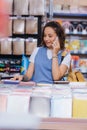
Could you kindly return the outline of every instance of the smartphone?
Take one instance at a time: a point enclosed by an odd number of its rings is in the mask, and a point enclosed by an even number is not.
[[[56,46],[58,46],[60,49],[60,45],[58,36],[57,36],[54,41],[52,45],[56,45],[54,44],[57,43]]]
[[[58,41],[58,37],[56,37],[53,43],[56,43],[54,42]]]

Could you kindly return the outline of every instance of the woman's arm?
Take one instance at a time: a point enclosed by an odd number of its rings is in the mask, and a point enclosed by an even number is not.
[[[33,75],[34,69],[34,63],[30,63],[27,71],[23,78],[25,81],[26,79],[26,81],[31,79]]]
[[[52,60],[52,71],[53,79],[56,80],[60,80],[64,75],[67,71],[68,70],[68,66],[67,66],[64,64],[58,65],[58,58],[57,57],[53,57]]]
[[[21,80],[25,81],[28,81],[32,78],[34,70],[34,63],[30,63],[27,71],[25,75],[16,75],[12,78],[10,79],[12,80],[16,80],[23,81]]]
[[[38,47],[36,48],[35,48],[29,59],[30,63],[27,71],[25,75],[17,75],[10,79],[15,80],[23,81],[21,80],[26,81],[27,81],[31,79],[33,75],[34,69],[34,63],[35,57],[39,49]]]
[[[53,80],[60,80],[64,75],[67,71],[68,69],[68,65],[70,61],[70,59],[69,55],[65,60],[65,58],[64,56],[63,63],[64,64],[59,65],[58,63],[58,59],[57,55],[60,50],[60,44],[58,39],[53,43],[52,47],[53,45],[52,54],[52,72]],[[69,58],[66,64],[66,62],[65,62],[67,59],[68,58]]]

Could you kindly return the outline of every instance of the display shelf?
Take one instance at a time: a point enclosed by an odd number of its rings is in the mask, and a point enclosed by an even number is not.
[[[8,54],[0,54],[0,59],[18,59],[22,58],[22,55],[16,55],[10,54],[12,55]]]
[[[3,122],[5,123],[0,124],[0,129],[2,128],[1,126],[3,126],[3,129],[9,128],[8,126],[11,126],[10,129],[18,129],[18,126],[20,126],[20,129],[26,130],[29,128],[26,129],[26,123],[24,123],[24,127],[20,125],[19,125],[22,119],[24,119],[24,116],[28,119],[28,114],[32,115],[30,112],[30,105],[31,107],[31,108],[34,112],[34,117],[35,117],[39,118],[38,129],[39,130],[74,130],[72,129],[79,130],[87,130],[87,113],[86,109],[87,103],[87,82],[70,82],[68,85],[68,86],[64,84],[50,84],[46,85],[42,84],[44,86],[42,87],[38,86],[35,82],[22,82],[16,81],[2,80],[2,84],[1,82],[0,87],[1,96],[0,94],[1,106],[2,106],[0,110],[2,114],[5,113],[4,119]],[[14,125],[13,126],[14,122],[12,123],[7,123],[7,122],[7,118],[9,122],[11,120],[11,116],[13,120],[15,116],[15,118],[18,123],[17,123]],[[69,113],[70,113],[73,115],[73,113],[77,113],[76,117],[75,115],[70,117],[66,115],[67,116],[62,115],[65,114],[62,112]],[[53,109],[54,109],[55,116],[51,116]],[[71,106],[71,108],[70,106],[71,111],[69,111],[69,107],[70,105],[68,104],[66,104],[70,102]],[[78,112],[76,108],[80,108],[79,107],[81,108],[79,112]],[[13,116],[9,115],[9,114],[13,114],[11,113],[16,114]],[[49,103],[50,110],[48,109],[48,105]],[[56,109],[56,112],[54,108],[54,104]],[[23,117],[19,119],[18,116]],[[33,104],[30,103],[34,100]],[[57,113],[58,111],[59,115],[58,117]],[[49,115],[49,117],[47,113],[51,113]],[[43,116],[46,114],[48,116]],[[2,118],[2,116],[0,116],[1,120]],[[77,101],[78,99],[78,102],[74,102]],[[53,100],[54,102],[51,101]],[[15,106],[14,104],[15,101]],[[40,103],[40,108],[39,106]],[[81,111],[81,116],[80,114]],[[73,97],[72,95],[73,93]],[[35,99],[34,97],[35,95]],[[71,99],[72,97],[72,101]],[[56,99],[56,103],[55,101]],[[81,106],[82,104],[82,108]],[[45,106],[45,110],[44,108]]]
[[[66,45],[67,49],[70,49],[71,53],[71,55],[76,55],[80,57],[81,58],[86,58],[87,56],[87,45],[86,47],[87,43],[86,44],[87,36],[87,14],[77,13],[69,13],[71,12],[65,13],[67,12],[63,13],[59,12],[60,13],[53,12],[53,11],[52,9],[50,13],[47,13],[47,16],[51,21],[50,17],[54,20],[58,21],[59,19],[59,23],[61,19],[61,23],[65,30],[66,36]],[[84,73],[82,72],[85,76],[87,79],[87,72],[85,71]],[[52,2],[50,1],[51,2],[50,4],[52,7],[53,10],[53,4],[52,6],[53,0]]]
[[[11,77],[9,76],[13,73],[20,73],[21,69],[21,63],[22,55],[0,55],[0,75],[1,73],[2,77],[6,78]],[[13,69],[16,71],[11,71]],[[6,74],[6,76],[2,76],[4,75]]]
[[[0,51],[1,55],[0,53],[0,59],[3,59],[3,61],[6,61],[7,59],[11,61],[12,60],[17,60],[18,61],[19,59],[21,64],[22,56],[23,54],[28,57],[30,56],[30,54],[26,54],[26,49],[25,51],[26,47],[26,42],[25,44],[26,41],[25,40],[30,38],[31,39],[32,38],[37,40],[37,45],[38,47],[41,43],[41,35],[42,27],[42,23],[41,19],[42,21],[42,16],[38,16],[40,15],[36,16],[31,16],[36,18],[37,18],[37,33],[33,34],[29,34],[25,33],[25,27],[24,30],[24,34],[16,33],[13,32],[13,20],[15,19],[12,19],[12,35],[8,37],[12,39],[11,44],[11,54],[2,54]],[[23,43],[24,41],[23,45],[24,43],[24,50],[23,48],[24,52],[20,54],[14,54],[13,52],[14,44],[13,43],[15,39],[24,39]],[[12,15],[8,16],[12,18],[15,17],[19,19],[20,18],[25,18],[30,17],[30,15],[22,15],[24,16],[20,15],[22,16]],[[12,71],[8,73],[13,73],[13,71]],[[11,65],[12,64],[9,64],[9,68]],[[4,45],[4,44],[5,43],[1,44]],[[21,49],[20,47],[19,51]],[[19,73],[16,71],[15,71],[15,72]],[[25,24],[26,26],[26,21]],[[0,72],[2,72],[1,70]],[[21,65],[20,66],[21,68]]]
[[[9,10],[8,8],[9,17],[8,38],[10,38],[10,41],[7,39],[0,37],[0,59],[3,59],[4,63],[7,59],[10,60],[16,60],[21,62],[22,58],[22,54],[23,54],[28,57],[30,56],[36,46],[39,46],[41,44],[41,40],[42,22],[42,17],[44,14],[45,9],[44,8],[44,2],[43,0],[39,3],[41,3],[40,7],[41,7],[38,11],[38,8],[36,2],[32,4],[32,1],[24,0],[20,1],[14,0],[7,0],[8,3],[9,1]],[[11,66],[11,62],[9,65],[10,65],[9,67]],[[3,40],[1,39],[5,39],[5,41]],[[34,43],[33,44],[33,45],[30,44]],[[34,8],[33,10],[31,9]],[[35,12],[34,10],[35,8]],[[28,50],[29,48],[29,52]],[[32,41],[29,41],[30,40]]]
[[[87,18],[87,14],[83,14],[75,13],[53,13],[53,18],[58,18],[56,17],[63,18],[75,18],[86,19]],[[50,15],[51,14],[47,13],[47,16],[50,17]]]
[[[87,52],[76,51],[78,52],[71,51],[72,56],[73,55],[77,55],[82,56],[83,54],[83,56],[87,55]]]
[[[14,34],[13,33],[12,38],[18,38],[16,37],[21,38],[26,38],[24,39],[29,38],[36,38],[37,39],[38,38],[38,34],[25,34],[27,35],[21,34]]]
[[[16,34],[12,33],[12,36],[9,37],[14,38],[18,38],[16,37],[21,38],[25,38],[23,39],[30,38],[36,38],[37,40],[37,44],[38,46],[41,42],[41,38],[42,24],[42,16],[39,15],[35,16],[31,16],[37,18],[37,34],[25,34],[27,33],[21,34]],[[10,17],[17,17],[18,19],[21,18],[26,18],[24,19],[31,17],[30,15],[23,15],[19,16],[15,15],[11,15]],[[26,22],[25,23],[26,25]],[[12,30],[13,30],[13,29],[12,28]],[[25,32],[25,29],[24,30]]]
[[[75,13],[53,13],[53,17],[56,18],[54,17],[58,17],[71,18],[75,18],[86,19],[87,18],[87,14],[81,14],[77,13],[79,14]]]
[[[71,35],[75,37],[78,37],[76,36],[80,37],[87,38],[87,34],[82,34],[76,33],[78,34],[70,33],[66,33],[67,36],[71,36]]]

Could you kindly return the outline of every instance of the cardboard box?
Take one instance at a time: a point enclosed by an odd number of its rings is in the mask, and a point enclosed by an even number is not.
[[[79,2],[79,5],[83,6],[87,6],[87,0],[79,0],[78,4]]]
[[[68,5],[81,6],[87,6],[87,0],[65,0],[57,1],[59,0],[54,0],[53,3],[55,4],[64,5]]]
[[[87,6],[87,0],[72,0],[71,5],[78,6]]]
[[[60,0],[62,1],[57,0],[53,0],[53,2],[56,6],[56,4],[63,5],[70,5],[72,1],[73,0]]]

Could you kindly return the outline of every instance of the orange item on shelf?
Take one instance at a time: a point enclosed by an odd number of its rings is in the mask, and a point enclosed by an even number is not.
[[[55,21],[59,23],[61,26],[63,21],[60,19],[56,19]]]
[[[80,57],[75,55],[71,57],[72,59],[71,65],[73,69],[80,67],[79,66],[79,61]]]

